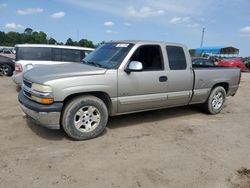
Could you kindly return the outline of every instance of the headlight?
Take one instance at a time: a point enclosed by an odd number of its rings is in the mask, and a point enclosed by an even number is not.
[[[31,89],[32,87],[33,92],[31,94],[31,98],[35,101],[42,104],[52,104],[54,101],[52,90],[52,88],[50,86],[44,85],[33,83]]]
[[[42,93],[50,92],[48,93],[52,92],[52,88],[50,86],[44,85],[33,83],[32,85],[32,89],[39,92],[44,92]]]

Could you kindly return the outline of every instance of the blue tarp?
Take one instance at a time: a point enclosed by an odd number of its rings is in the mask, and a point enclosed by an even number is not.
[[[223,46],[218,46],[216,47],[204,47],[195,49],[195,54],[201,54],[205,53],[208,54],[206,53],[217,54],[221,54],[221,49],[226,48]]]
[[[216,46],[214,47],[206,47],[198,48],[194,49],[195,54],[212,54],[216,55],[225,54],[239,54],[239,49],[238,49],[234,47],[228,46],[230,47],[220,46]]]

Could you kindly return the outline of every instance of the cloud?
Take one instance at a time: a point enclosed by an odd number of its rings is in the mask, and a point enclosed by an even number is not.
[[[24,26],[19,24],[17,24],[13,22],[12,23],[8,23],[4,26],[8,29],[19,29],[24,28]]]
[[[106,12],[107,13],[125,17],[138,18],[146,18],[146,17],[162,15],[166,12],[165,10],[158,7],[159,8],[154,8],[154,5],[158,3],[159,2],[156,3],[152,0],[145,1],[143,0],[132,1],[134,0],[123,1],[111,0],[105,1],[91,0],[93,1],[85,0],[60,0],[62,1],[75,6],[84,8],[85,9],[90,9],[98,11]],[[165,4],[167,3],[163,0],[159,0],[163,3]]]
[[[210,15],[212,11],[216,9],[223,4],[227,4],[227,1],[210,0],[208,1],[192,0],[186,1],[188,0],[180,0],[176,1],[172,0],[157,0],[157,4],[155,0],[129,0],[125,1],[109,0],[104,1],[96,0],[88,1],[90,0],[59,0],[64,2],[75,6],[84,8],[85,9],[89,9],[106,12],[106,13],[118,15],[128,17],[130,16],[135,17],[143,17],[155,16],[164,14],[169,15],[191,15],[196,14],[194,15],[205,14]]]
[[[191,28],[199,27],[201,25],[198,23],[192,23],[188,24],[188,27],[193,27]]]
[[[111,21],[106,21],[108,22],[104,22],[104,26],[113,26],[115,24]]]
[[[132,24],[128,22],[125,22],[124,25],[128,27],[132,26]]]
[[[25,9],[21,9],[17,10],[17,14],[20,15],[29,15],[41,13],[43,12],[43,9],[41,8],[29,8]]]
[[[128,16],[136,18],[144,18],[154,16],[159,16],[164,14],[165,13],[164,10],[156,10],[149,7],[143,7],[139,9],[137,9],[133,7],[129,7],[128,10]]]
[[[60,19],[64,17],[65,16],[65,12],[61,11],[50,15],[51,18],[56,19]]]
[[[188,16],[184,17],[173,17],[170,21],[171,24],[177,24],[186,23],[190,22],[190,17]]]
[[[58,0],[71,5],[81,8],[85,10],[92,10],[100,12],[104,12],[108,14],[111,14],[116,16],[126,18],[123,20],[130,21],[134,21],[135,18],[137,22],[138,21],[143,21],[149,19],[153,19],[157,22],[162,24],[166,22],[165,20],[171,18],[176,15],[181,18],[187,15],[193,18],[197,18],[195,22],[200,23],[204,22],[202,20],[198,20],[198,18],[202,18],[206,19],[211,17],[211,15],[215,15],[221,7],[228,4],[227,0],[220,0],[222,1],[214,0],[205,1],[195,0],[180,0],[176,1],[172,0],[128,0],[124,1],[110,0],[90,0]],[[177,19],[175,22],[180,22],[184,20],[181,20]],[[236,0],[233,1],[236,3]]]
[[[189,16],[183,16],[185,17],[178,16],[180,17],[176,16],[172,18],[171,18],[169,22],[170,24],[174,25],[178,25],[185,26],[191,28],[196,28],[200,26],[201,25],[198,21],[197,23],[197,19],[194,23],[194,20]]]
[[[1,3],[0,5],[0,9],[7,7],[7,4],[5,3]]]
[[[105,32],[109,34],[117,34],[117,32],[112,30],[106,30]]]
[[[240,29],[240,31],[241,33],[246,34],[250,34],[250,26],[247,26]]]

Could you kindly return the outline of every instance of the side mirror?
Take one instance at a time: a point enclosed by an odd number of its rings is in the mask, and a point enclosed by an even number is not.
[[[126,73],[135,72],[139,72],[143,70],[143,66],[141,62],[137,61],[131,61],[128,66],[125,70]]]

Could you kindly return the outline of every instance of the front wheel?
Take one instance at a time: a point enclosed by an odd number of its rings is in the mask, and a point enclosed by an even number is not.
[[[96,97],[92,96],[80,96],[75,98],[68,102],[64,110],[62,118],[62,126],[65,132],[72,138],[78,140],[85,140],[97,137],[99,135],[103,132],[106,126],[108,119],[108,111],[106,106],[104,102],[100,99]]]
[[[224,88],[220,86],[216,87],[211,91],[211,92],[207,101],[204,105],[207,112],[211,114],[216,114],[220,113],[223,108],[224,105],[226,100],[226,92]]]

